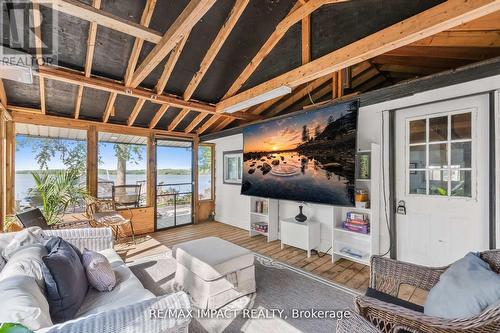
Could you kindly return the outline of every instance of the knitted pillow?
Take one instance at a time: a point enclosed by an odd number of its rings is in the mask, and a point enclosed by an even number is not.
[[[99,291],[111,291],[115,287],[116,283],[116,279],[115,274],[110,263],[107,258],[103,255],[97,252],[89,250],[85,248],[83,252],[83,257],[82,259],[88,280],[90,285]]]

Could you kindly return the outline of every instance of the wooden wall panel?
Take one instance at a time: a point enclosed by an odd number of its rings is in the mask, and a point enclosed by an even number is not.
[[[120,213],[126,218],[132,218],[132,222],[134,227],[135,235],[145,234],[154,232],[154,207],[146,207],[142,208],[137,208],[131,209],[132,217],[128,210],[120,210]],[[125,233],[130,236],[131,234],[129,226],[128,225],[121,228]]]

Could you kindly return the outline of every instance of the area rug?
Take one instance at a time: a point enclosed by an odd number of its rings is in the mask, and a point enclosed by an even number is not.
[[[346,317],[346,312],[352,311],[355,292],[348,289],[264,256],[255,254],[257,292],[234,301],[223,307],[219,313],[225,313],[225,318],[196,318],[191,321],[189,332],[203,333],[234,332],[266,333],[271,332],[309,332],[314,333],[335,332],[336,318]],[[169,251],[160,255],[140,259],[129,264],[130,268],[148,290],[158,296],[182,289],[172,282],[175,274],[176,262]],[[320,315],[329,317],[325,319],[316,318]]]

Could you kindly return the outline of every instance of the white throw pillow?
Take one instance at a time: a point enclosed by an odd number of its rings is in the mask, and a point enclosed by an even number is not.
[[[10,242],[3,250],[2,256],[8,261],[9,261],[16,251],[20,250],[21,248],[35,244],[42,244],[46,238],[45,234],[44,234],[42,229],[38,227],[29,227],[31,228],[24,229],[16,233],[14,237]]]
[[[33,278],[26,276],[14,276],[0,281],[0,300],[2,300],[0,315],[0,322],[20,323],[32,330],[36,330],[45,327],[52,326],[53,324],[50,317],[49,306],[47,301],[44,295]]]
[[[43,262],[42,257],[47,255],[48,253],[44,245],[38,244],[34,244],[22,248],[14,253],[3,269],[0,273],[0,281],[10,277],[20,275],[29,276],[35,279],[35,280],[43,292],[45,289],[45,284],[43,276]]]
[[[89,284],[93,287],[99,291],[111,291],[115,287],[116,283],[116,277],[111,265],[108,260],[105,256],[97,252],[89,250],[85,248],[82,255],[83,266],[84,266]]]

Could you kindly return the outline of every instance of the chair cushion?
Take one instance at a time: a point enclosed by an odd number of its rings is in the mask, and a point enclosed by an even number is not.
[[[103,292],[106,291],[111,291],[114,287],[116,283],[116,279],[115,274],[110,263],[104,255],[97,252],[86,249],[84,249],[83,256],[83,265],[85,269],[88,281],[90,285],[99,291]]]
[[[24,247],[15,253],[6,264],[4,268],[0,273],[0,281],[10,277],[22,275],[32,277],[37,283],[40,288],[45,292],[45,284],[43,276],[43,268],[44,264],[42,258],[48,254],[48,253],[44,245],[38,244]]]
[[[64,322],[73,318],[82,304],[88,289],[88,281],[79,255],[71,245],[60,237],[51,237],[46,246],[49,254],[43,258],[44,265],[43,274],[45,282],[47,299],[50,307],[50,312],[52,320],[56,323]]]
[[[115,251],[111,249],[107,249],[99,252],[105,256],[112,265],[116,278],[116,285],[112,291],[108,292],[100,292],[94,289],[89,290],[80,309],[77,314],[77,317],[85,316],[102,312],[114,309],[156,297],[151,292],[144,288],[140,281],[124,263]]]
[[[0,314],[0,323],[4,323],[8,322],[15,323],[19,323],[27,327],[32,330],[35,330],[53,325],[49,311],[49,305],[44,295],[33,278],[28,276],[10,276],[0,282],[0,298],[2,302]]]
[[[180,264],[181,264],[204,280],[209,281],[215,280],[225,275],[250,266],[254,265],[254,257],[251,251],[229,242],[216,237],[208,237],[187,242],[174,246],[173,251],[173,255]]]
[[[379,300],[388,303],[396,305],[415,311],[423,313],[424,311],[424,307],[420,306],[420,305],[404,300],[382,292],[372,288],[368,288],[365,295]]]
[[[24,229],[18,232],[16,232],[10,242],[5,247],[2,252],[2,256],[8,261],[16,252],[24,247],[29,246],[35,244],[42,244],[47,238],[43,232],[43,230],[38,227],[29,227],[31,228]]]
[[[479,314],[490,305],[497,303],[500,299],[500,275],[493,272],[488,264],[473,253],[468,253],[465,257],[455,262],[440,276],[440,280],[430,291],[424,306],[424,313],[427,315],[450,319],[471,317]]]
[[[128,220],[123,217],[122,215],[115,211],[110,211],[112,212],[98,212],[93,214],[92,216],[96,223],[106,225],[118,225],[128,223]]]

